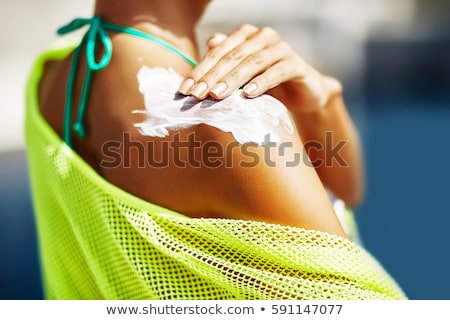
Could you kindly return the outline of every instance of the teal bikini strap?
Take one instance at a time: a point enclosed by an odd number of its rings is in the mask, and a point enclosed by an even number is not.
[[[83,37],[79,46],[75,49],[72,62],[67,85],[65,107],[64,111],[63,136],[64,141],[73,149],[71,132],[73,92],[76,78],[76,73],[82,48],[86,45],[86,56],[87,60],[86,69],[76,120],[73,129],[78,137],[82,139],[86,137],[86,132],[84,124],[84,119],[91,81],[93,71],[103,70],[110,62],[112,55],[112,42],[106,30],[124,33],[151,41],[167,49],[176,54],[193,66],[196,66],[196,62],[179,50],[170,44],[149,34],[143,32],[136,29],[121,26],[102,21],[100,17],[96,16],[90,18],[77,18],[65,26],[59,28],[57,32],[61,35],[69,33],[90,24],[89,29]],[[95,58],[97,39],[99,39],[105,52],[98,63]]]

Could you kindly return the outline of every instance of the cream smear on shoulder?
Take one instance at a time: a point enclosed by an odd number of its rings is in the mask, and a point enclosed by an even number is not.
[[[137,110],[133,112],[147,115],[147,119],[140,123],[134,124],[142,135],[156,137],[164,137],[169,135],[169,131],[186,128],[200,124],[205,124],[216,128],[222,131],[231,133],[236,141],[242,144],[250,142],[260,145],[269,142],[281,142],[280,133],[285,132],[292,134],[294,130],[286,108],[280,101],[268,95],[262,95],[252,99],[244,97],[241,89],[222,101],[209,98],[200,101],[193,97],[181,95],[177,90],[183,78],[172,69],[160,68],[151,68],[144,66],[138,71],[139,90],[144,96],[146,110]]]

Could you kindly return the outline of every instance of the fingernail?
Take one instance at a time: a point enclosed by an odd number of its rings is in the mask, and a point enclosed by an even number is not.
[[[227,85],[225,82],[221,81],[216,84],[211,91],[211,92],[215,98],[220,98],[222,94],[226,91],[227,87]]]
[[[183,94],[186,95],[187,95],[189,91],[195,83],[193,79],[189,78],[186,78],[181,84],[178,91]]]
[[[200,82],[194,86],[191,90],[191,94],[196,97],[198,98],[202,98],[205,95],[208,88],[207,84],[204,82]]]
[[[258,86],[254,83],[250,83],[246,85],[243,89],[244,93],[248,96],[250,96],[257,90]]]

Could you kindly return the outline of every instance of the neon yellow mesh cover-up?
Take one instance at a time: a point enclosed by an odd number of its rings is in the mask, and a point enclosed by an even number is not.
[[[59,59],[69,54],[73,46],[47,52],[38,59],[31,75],[27,90],[26,136],[33,195],[37,222],[45,292],[48,299],[277,299],[405,299],[403,292],[375,259],[363,249],[343,238],[320,232],[258,222],[218,219],[193,219],[141,200],[110,184],[100,176],[58,137],[39,112],[37,90],[45,61]]]

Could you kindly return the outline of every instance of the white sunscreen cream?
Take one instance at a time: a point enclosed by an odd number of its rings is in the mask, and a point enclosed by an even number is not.
[[[139,89],[144,96],[146,110],[135,110],[134,113],[141,113],[147,115],[147,119],[140,123],[135,124],[142,135],[157,137],[164,137],[168,135],[170,130],[181,129],[200,124],[205,124],[232,134],[235,140],[242,144],[250,142],[260,145],[269,142],[280,142],[280,132],[294,133],[293,126],[286,107],[278,100],[268,95],[264,95],[254,98],[248,98],[244,97],[241,90],[222,100],[217,100],[210,98],[199,100],[191,96],[185,96],[177,92],[183,78],[172,69],[160,68],[151,68],[143,66],[138,73]]]

